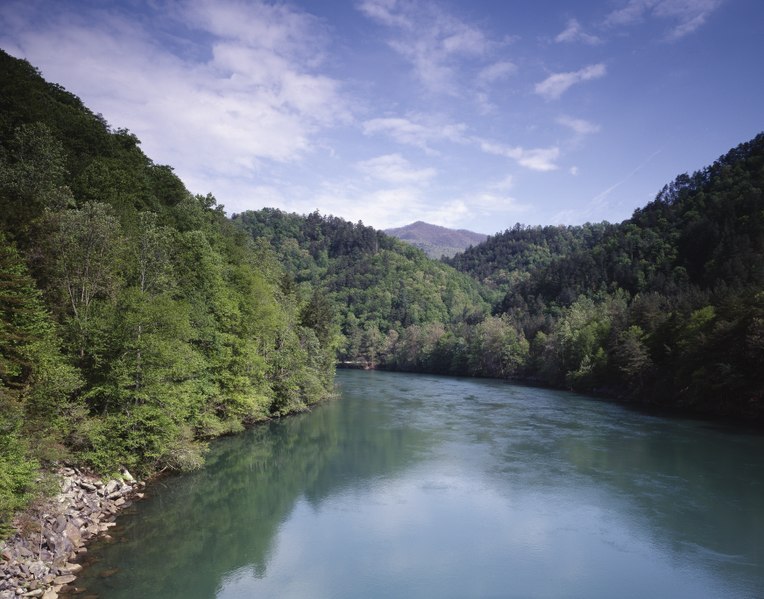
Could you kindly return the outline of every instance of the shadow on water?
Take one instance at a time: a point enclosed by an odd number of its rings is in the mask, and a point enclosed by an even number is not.
[[[214,442],[207,456],[204,470],[162,479],[150,487],[148,496],[119,518],[118,525],[110,532],[116,543],[99,542],[90,547],[91,561],[76,582],[77,587],[104,598],[166,597],[213,598],[222,579],[228,573],[248,567],[256,577],[265,575],[275,535],[300,498],[315,506],[347,485],[391,476],[412,464],[428,443],[428,433],[396,425],[382,403],[368,398],[362,403],[340,400],[317,407],[313,412],[258,426],[242,434]]]

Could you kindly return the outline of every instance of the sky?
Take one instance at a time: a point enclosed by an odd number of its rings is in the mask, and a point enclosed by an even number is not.
[[[418,220],[490,234],[521,224],[543,225],[625,220],[679,174],[701,169],[733,147],[764,131],[764,34],[764,2],[756,0],[538,0],[532,3],[497,0],[298,0],[290,3],[251,0],[22,0],[0,1],[0,48],[37,66],[46,79],[64,86],[115,128],[127,128],[140,138],[144,152],[156,163],[171,165],[192,193],[212,193],[229,214],[270,206],[303,214],[317,211],[380,228],[401,226]]]

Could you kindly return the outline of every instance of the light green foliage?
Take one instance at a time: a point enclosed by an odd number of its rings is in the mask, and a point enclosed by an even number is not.
[[[627,329],[620,332],[614,350],[614,362],[629,384],[635,388],[641,388],[653,365],[648,347],[646,343],[646,333],[637,325],[632,325]]]
[[[52,290],[57,294],[57,309],[66,315],[70,342],[78,354],[81,362],[85,362],[96,325],[93,321],[97,301],[113,298],[121,282],[120,263],[123,250],[123,240],[120,226],[107,205],[88,202],[81,208],[51,213],[48,220],[51,231],[46,248],[48,254],[46,258]]]
[[[39,458],[46,458],[55,452],[70,428],[71,395],[81,383],[76,371],[63,360],[53,323],[45,310],[41,296],[14,246],[0,233],[0,530],[13,510],[23,506],[36,493]],[[33,443],[28,442],[26,437],[32,437]]]
[[[0,471],[0,539],[8,532],[6,527],[13,512],[25,506],[27,502],[34,497],[36,489],[35,480],[39,474],[37,461],[30,457],[30,452],[26,442],[16,430],[10,429],[3,421],[7,419],[6,414],[0,414]]]
[[[248,423],[300,410],[331,393],[337,338],[333,315],[329,319],[301,285],[282,290],[284,271],[269,245],[256,242],[228,220],[212,195],[191,196],[169,166],[156,165],[141,152],[139,139],[127,130],[113,130],[62,88],[45,83],[31,66],[0,51],[0,86],[3,90],[3,111],[0,115],[0,198],[9,209],[0,214],[0,410],[4,444],[0,450],[0,512],[5,513],[25,501],[38,463],[62,458],[84,462],[107,474],[124,465],[141,473],[163,468],[184,469],[200,466],[205,445],[199,439],[239,430]]]
[[[469,355],[469,364],[470,372],[478,376],[505,378],[519,374],[524,366],[528,356],[529,346],[522,332],[518,331],[507,316],[490,316],[476,326],[472,340]]]

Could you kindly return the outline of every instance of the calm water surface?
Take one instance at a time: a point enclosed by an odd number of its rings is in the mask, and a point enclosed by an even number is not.
[[[276,422],[213,444],[204,471],[160,481],[113,528],[115,542],[92,545],[88,554],[91,563],[76,584],[101,598],[175,598],[564,597],[764,598],[764,436],[688,420],[664,419],[576,395],[494,382],[376,372],[340,371],[337,378],[343,397],[306,414]]]

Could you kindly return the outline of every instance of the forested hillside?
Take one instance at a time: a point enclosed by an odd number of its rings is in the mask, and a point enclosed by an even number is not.
[[[241,213],[232,218],[257,241],[266,242],[276,251],[297,286],[308,282],[319,292],[312,301],[317,306],[324,303],[337,313],[336,324],[343,335],[338,357],[342,361],[372,367],[401,365],[411,359],[413,366],[418,363],[420,346],[427,346],[430,338],[442,336],[447,330],[459,329],[483,320],[490,311],[490,305],[481,294],[481,288],[471,278],[427,257],[422,251],[361,223],[354,224],[339,218],[315,213],[305,216],[289,214],[273,208]]]
[[[372,367],[463,375],[515,378],[706,413],[760,420],[764,417],[764,286],[764,207],[762,203],[764,135],[759,135],[692,176],[682,175],[660,192],[654,201],[620,224],[599,223],[580,226],[515,227],[445,261],[477,280],[469,285],[449,270],[439,270],[413,248],[405,248],[374,229],[315,214],[305,217],[268,210],[241,215],[236,219],[258,240],[269,241],[297,282],[313,282],[339,314],[344,341],[340,357]],[[492,305],[488,313],[483,299]]]
[[[764,408],[764,255],[764,133],[734,149],[712,165],[691,175],[682,175],[661,190],[656,199],[621,224],[589,224],[579,227],[515,227],[446,262],[506,294],[494,311],[509,319],[530,342],[529,353],[519,373],[550,384],[587,390],[604,389],[642,401],[689,407],[705,412],[741,415],[761,419]]]
[[[204,438],[239,429],[246,423],[302,409],[332,392],[335,342],[329,314],[307,316],[311,291],[309,286],[283,287],[284,271],[267,245],[255,243],[226,217],[212,196],[192,196],[168,166],[155,164],[141,151],[138,138],[124,130],[114,129],[59,86],[45,82],[31,65],[0,52],[0,365],[0,522],[35,493],[39,467],[63,459],[109,473],[122,466],[145,473],[161,468],[190,468],[201,463]]]
[[[131,132],[113,128],[61,87],[45,82],[33,67],[0,51],[0,376],[0,523],[36,493],[42,468],[62,459],[108,473],[122,466],[145,473],[164,468],[193,468],[201,463],[205,439],[242,428],[247,423],[303,409],[331,393],[335,361],[363,367],[518,379],[761,422],[764,412],[764,134],[736,148],[701,172],[680,176],[627,222],[569,227],[515,227],[443,262],[431,260],[420,250],[364,225],[317,213],[301,216],[270,208],[227,217],[212,195],[191,195],[169,166],[154,164]]]

